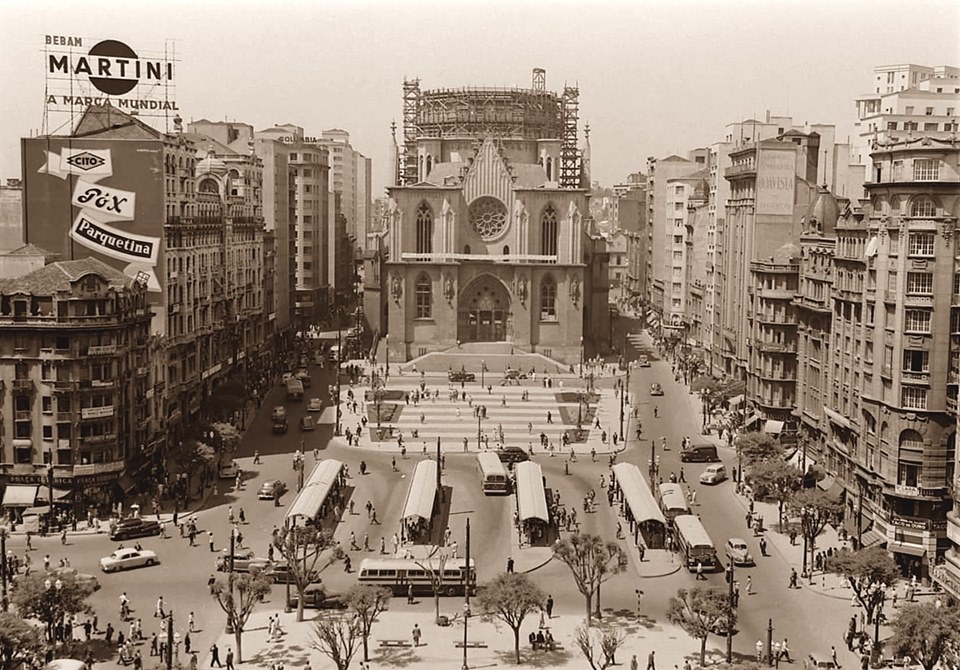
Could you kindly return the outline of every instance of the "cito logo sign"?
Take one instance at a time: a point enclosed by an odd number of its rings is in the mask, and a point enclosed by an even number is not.
[[[85,172],[89,171],[106,164],[105,158],[87,152],[80,153],[66,158],[66,163]]]
[[[173,63],[169,61],[143,59],[128,45],[117,40],[102,40],[93,45],[85,55],[76,55],[72,49],[65,52],[47,54],[47,76],[66,76],[72,78],[85,76],[98,91],[108,96],[120,96],[132,92],[139,84],[153,84],[172,81],[173,77]],[[84,38],[47,35],[45,40],[48,47],[66,46],[71,47],[82,46]]]

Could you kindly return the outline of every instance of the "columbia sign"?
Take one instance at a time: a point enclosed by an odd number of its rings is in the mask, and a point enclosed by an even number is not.
[[[72,49],[66,52],[47,53],[47,76],[65,76],[69,78],[85,76],[96,89],[106,95],[117,96],[127,94],[141,84],[157,84],[171,81],[173,77],[173,61],[143,59],[130,47],[124,43],[116,40],[102,40],[91,47],[86,55],[77,55]],[[83,38],[71,38],[72,46],[82,46]],[[48,36],[47,42],[57,44]]]

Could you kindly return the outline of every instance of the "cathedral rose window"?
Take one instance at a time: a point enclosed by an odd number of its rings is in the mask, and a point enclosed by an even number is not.
[[[470,222],[477,234],[484,240],[491,240],[499,236],[505,230],[507,218],[507,211],[505,205],[495,197],[485,196],[477,199],[470,205],[469,210]]]

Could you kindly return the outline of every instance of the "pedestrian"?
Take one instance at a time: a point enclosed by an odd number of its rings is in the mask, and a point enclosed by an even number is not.
[[[113,639],[114,629],[111,623],[108,622],[105,632],[105,639],[108,644],[113,644]]]
[[[780,647],[780,656],[788,662],[792,662],[789,652],[788,641],[785,637]]]
[[[241,524],[245,524],[246,522],[245,513],[243,509],[244,508],[240,508],[239,513],[239,520]]]
[[[155,632],[151,635],[150,648],[150,656],[155,656],[159,654],[158,643],[159,642],[157,633]]]
[[[746,584],[746,591],[747,595],[752,595],[752,576],[748,575],[747,577]]]
[[[686,483],[683,466],[682,468],[682,465],[679,470],[679,476],[678,481],[682,483]]]
[[[190,611],[188,618],[188,629],[191,633],[195,631],[195,616],[193,611]]]
[[[414,601],[413,585],[409,584],[407,588],[407,604],[414,604],[415,600]]]
[[[646,665],[646,670],[656,670],[655,665],[655,651],[651,651],[648,656],[647,667]]]
[[[261,462],[259,452],[258,450],[254,450],[253,464],[260,464]]]
[[[634,654],[630,662],[629,670],[639,670],[639,663],[636,654]]]
[[[375,508],[373,508],[371,512],[371,517],[370,521],[371,525],[380,525],[380,521],[379,521],[377,516],[377,512]]]
[[[142,670],[142,658],[141,654],[138,649],[135,653],[133,661],[134,670]],[[88,664],[88,668],[93,666]]]
[[[698,561],[696,567],[696,580],[707,580],[703,573],[703,569],[702,562]]]
[[[216,580],[215,575],[211,574],[208,580],[208,587],[212,596],[215,591]]]
[[[514,560],[512,557],[508,557],[506,565],[506,572],[509,573],[514,573]]]
[[[234,655],[231,647],[228,647],[226,658],[226,670],[234,670],[234,663],[233,665]]]
[[[61,541],[62,545],[66,545],[67,543],[67,531],[65,527],[61,532]]]
[[[212,531],[208,531],[207,536],[208,534],[208,538],[209,548],[211,552],[215,552],[214,538],[213,533]]]
[[[835,668],[836,667],[839,668],[839,662],[838,664],[837,654],[835,646],[831,646],[831,658]]]
[[[386,554],[386,542],[385,537],[381,537],[380,540],[380,548],[379,553],[382,555]]]
[[[344,568],[346,573],[350,573],[351,571],[351,567],[352,563],[350,558],[351,557],[347,556],[344,559]]]
[[[191,654],[191,640],[189,632],[186,632],[184,639],[184,649],[187,654]]]
[[[162,596],[159,596],[156,604],[155,617],[163,618],[167,617],[164,610],[164,601]]]
[[[420,642],[421,636],[421,631],[419,628],[418,624],[415,624],[412,633],[413,642],[415,647],[418,647]]]
[[[767,544],[765,538],[761,537],[759,541],[759,546],[761,551],[761,555],[765,557],[767,556]]]
[[[363,542],[363,551],[370,551],[369,538],[369,534],[365,532]]]

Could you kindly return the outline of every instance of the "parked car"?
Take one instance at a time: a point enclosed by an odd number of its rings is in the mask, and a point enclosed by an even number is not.
[[[649,359],[647,355],[641,355],[638,359],[638,363],[639,367],[650,367]]]
[[[221,464],[219,471],[219,477],[222,479],[235,479],[240,472],[240,468],[235,461],[230,461],[228,464]]]
[[[293,373],[289,372],[284,372],[281,377],[281,385],[286,385],[287,382],[294,377]]]
[[[275,563],[265,570],[264,574],[276,583],[286,583],[295,584],[294,575],[287,563]],[[321,583],[321,579],[318,571],[312,570],[310,574],[308,586]]]
[[[650,395],[655,396],[663,396],[664,394],[662,387],[659,383],[652,383],[650,387]]]
[[[838,666],[831,658],[825,655],[811,653],[805,658],[803,663],[805,670],[837,670]]]
[[[510,379],[523,380],[527,379],[527,374],[517,369],[508,368],[504,374],[504,379]]]
[[[473,373],[460,370],[462,371],[448,371],[448,380],[451,382],[474,382],[477,376]]]
[[[715,464],[707,467],[699,477],[700,484],[712,485],[719,484],[727,479],[727,475],[725,467],[723,464]]]
[[[279,480],[269,480],[262,483],[258,491],[258,499],[263,500],[272,500],[276,497],[281,497],[285,491],[286,493],[287,488],[284,482]]]
[[[103,571],[107,573],[142,567],[146,567],[158,564],[159,561],[155,552],[148,550],[140,550],[133,548],[123,548],[115,551],[108,556],[100,559],[100,566]]]
[[[497,454],[501,462],[511,465],[515,463],[529,461],[529,454],[520,447],[512,446],[508,446],[497,450]]]
[[[345,609],[347,606],[345,594],[333,593],[328,592],[322,583],[309,584],[304,591],[304,608],[329,609]],[[297,592],[292,590],[289,602],[289,606],[293,608],[297,607],[299,598]]]
[[[276,421],[277,420],[286,420],[286,413],[285,407],[281,406],[275,406],[272,411],[271,418]]]
[[[308,414],[300,418],[299,423],[299,427],[301,431],[311,431],[315,430],[316,426],[316,422],[312,415]]]
[[[307,412],[321,412],[323,408],[323,403],[321,399],[317,397],[313,397],[308,400],[307,409],[306,407]]]
[[[726,556],[736,565],[754,565],[754,560],[749,551],[746,541],[740,538],[731,538],[727,540],[725,547]]]
[[[130,518],[121,520],[115,525],[109,536],[111,540],[121,540],[158,535],[160,534],[160,523],[154,520],[148,520],[140,518]]]
[[[76,568],[70,567],[58,567],[49,571],[51,575],[58,577],[67,576],[71,576],[77,583],[91,588],[94,592],[99,590],[101,586],[96,576],[91,574],[83,573],[78,572]]]
[[[308,388],[312,386],[312,380],[309,374],[305,368],[303,368],[296,373],[295,377],[300,380],[304,387]]]
[[[288,429],[288,423],[286,419],[274,419],[272,425],[272,430],[273,434],[285,434]]]
[[[233,570],[239,573],[243,572],[256,573],[266,570],[271,567],[272,563],[269,559],[255,556],[254,552],[250,549],[234,549]],[[229,571],[230,567],[229,547],[222,550],[222,555],[217,559],[216,568],[218,571],[225,572]]]

